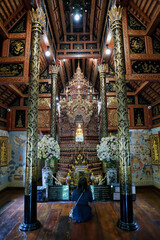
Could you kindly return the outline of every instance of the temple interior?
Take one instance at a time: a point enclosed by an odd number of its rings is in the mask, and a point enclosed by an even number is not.
[[[0,239],[70,239],[74,240],[125,239],[160,239],[160,87],[160,0],[154,0],[8,0],[1,0],[0,5]],[[71,196],[81,177],[86,177],[93,196],[92,210],[94,214],[93,219],[80,225],[68,221],[69,210],[72,206]]]

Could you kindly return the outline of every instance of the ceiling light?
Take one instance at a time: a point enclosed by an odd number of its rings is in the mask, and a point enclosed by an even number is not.
[[[47,47],[47,51],[45,53],[46,56],[49,57],[51,53],[50,54],[49,47],[48,45]]]
[[[106,50],[105,52],[108,56],[111,52],[111,51],[108,47],[108,45],[106,45]]]
[[[76,13],[74,17],[75,20],[78,21],[80,20],[80,14]]]

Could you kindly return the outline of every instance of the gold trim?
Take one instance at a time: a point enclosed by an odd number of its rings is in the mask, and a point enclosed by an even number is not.
[[[53,65],[52,67],[52,71],[54,74],[58,74],[59,68],[59,66]]]
[[[116,5],[112,7],[108,14],[108,15],[110,19],[111,24],[113,24],[113,22],[117,20],[120,21],[121,21],[122,17],[122,15],[123,7],[122,9],[119,5],[118,9]]]
[[[37,8],[35,11],[32,7],[32,11],[30,13],[31,18],[33,23],[36,24],[40,24],[41,26],[42,28],[45,23],[45,14],[44,14],[42,9],[40,10]]]
[[[102,64],[98,66],[98,69],[100,73],[105,72],[106,72],[106,64]]]

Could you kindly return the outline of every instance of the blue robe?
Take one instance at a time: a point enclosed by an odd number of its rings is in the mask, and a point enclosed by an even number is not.
[[[77,222],[84,222],[90,219],[93,215],[91,209],[91,208],[88,204],[88,202],[92,202],[93,198],[92,200],[92,195],[91,191],[85,191],[78,202],[75,208],[74,207],[73,216],[73,220],[75,220]],[[74,190],[72,196],[71,200],[73,201],[77,201],[80,195],[81,195],[81,191],[79,190]]]

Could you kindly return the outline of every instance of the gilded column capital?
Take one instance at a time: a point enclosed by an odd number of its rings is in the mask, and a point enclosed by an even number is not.
[[[42,9],[40,10],[37,8],[35,11],[32,7],[32,11],[30,13],[33,25],[32,27],[32,31],[34,30],[38,30],[38,28],[41,33],[42,29],[42,28],[45,23],[45,14],[44,14]]]
[[[98,66],[98,69],[100,73],[103,73],[104,72],[105,74],[106,70],[106,64],[102,64]]]
[[[121,24],[122,18],[122,12],[123,8],[115,6],[113,6],[109,12],[108,14],[110,19],[111,27],[112,29],[116,26],[114,25]]]
[[[59,66],[53,65],[52,68],[52,73],[54,74],[58,74],[59,68]]]

